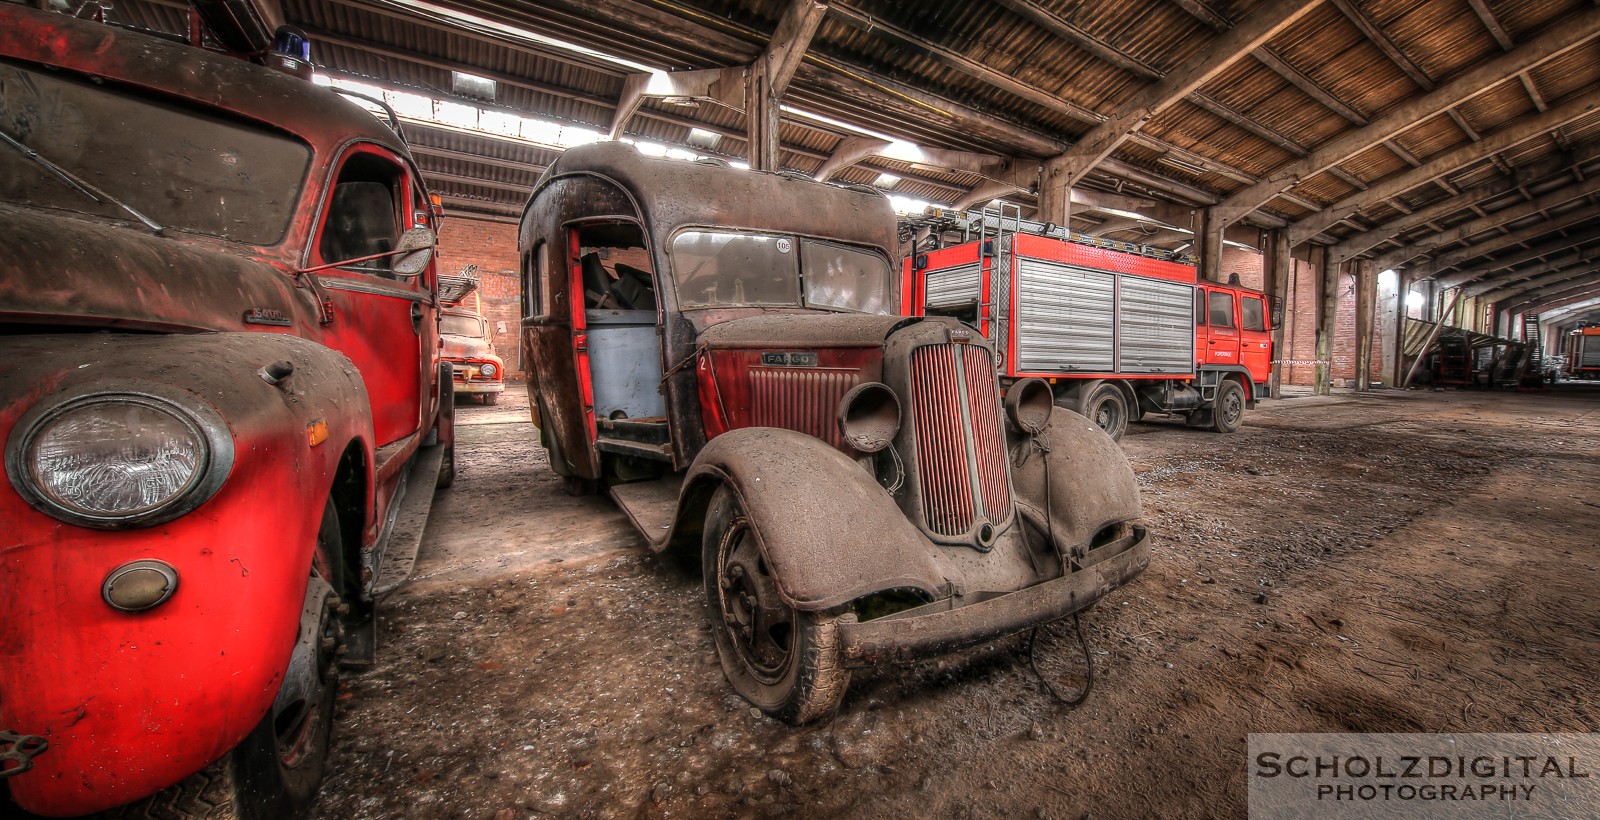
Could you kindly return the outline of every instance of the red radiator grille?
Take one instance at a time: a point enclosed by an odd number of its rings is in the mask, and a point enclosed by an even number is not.
[[[977,345],[946,345],[918,347],[911,356],[912,416],[917,442],[917,460],[922,502],[930,531],[954,537],[969,532],[980,515],[997,524],[1009,518],[1010,502],[998,389],[988,352]],[[970,453],[963,428],[970,428],[978,453]],[[970,418],[963,418],[961,398],[965,392]],[[970,465],[976,465],[976,488]]]
[[[953,344],[924,346],[915,349],[911,356],[912,415],[917,445],[917,461],[922,503],[929,529],[938,534],[953,536],[963,534],[972,528],[975,515],[960,408],[960,389]]]
[[[750,375],[751,396],[749,422],[751,426],[777,427],[793,430],[817,437],[837,448],[844,449],[844,443],[836,420],[837,408],[844,395],[859,382],[859,372],[851,370],[828,370],[801,368],[751,370]]]
[[[967,396],[971,417],[972,438],[978,450],[976,457],[979,484],[985,513],[990,521],[998,524],[1006,520],[1010,509],[1009,485],[1005,460],[1006,450],[1001,417],[1001,402],[996,378],[989,354],[984,349],[970,345],[962,345]]]

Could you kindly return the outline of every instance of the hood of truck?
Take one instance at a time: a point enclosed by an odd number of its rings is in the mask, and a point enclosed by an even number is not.
[[[449,334],[441,334],[442,354],[443,358],[453,360],[476,359],[499,359],[491,343],[487,339]]]
[[[297,291],[288,272],[264,261],[150,233],[141,228],[122,227],[38,209],[0,205],[0,289],[0,321],[55,326],[77,326],[162,331],[273,330],[294,325],[303,334],[313,333],[315,301],[308,291]]]
[[[701,345],[711,350],[751,348],[811,347],[854,347],[881,346],[892,332],[902,326],[924,321],[920,318],[797,310],[792,312],[765,312],[726,319],[704,327],[698,337]]]

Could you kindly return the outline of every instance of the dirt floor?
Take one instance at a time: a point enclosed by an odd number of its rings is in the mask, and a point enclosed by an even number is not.
[[[1242,432],[1222,438],[1164,420],[1133,426],[1123,444],[1138,474],[1155,553],[1148,573],[1082,617],[1095,669],[1092,695],[1081,708],[1065,709],[1043,692],[1017,637],[937,661],[858,672],[836,720],[798,729],[766,719],[730,692],[715,660],[695,569],[652,556],[608,501],[562,496],[538,446],[519,385],[500,407],[461,407],[458,482],[438,499],[415,577],[387,601],[378,667],[348,681],[317,818],[725,817],[1127,817],[1243,815],[1246,734],[1273,731],[1600,731],[1600,393],[1565,387],[1549,393],[1391,392],[1274,401],[1248,416]],[[1083,661],[1067,622],[1039,636],[1039,671],[1068,690],[1082,683]]]

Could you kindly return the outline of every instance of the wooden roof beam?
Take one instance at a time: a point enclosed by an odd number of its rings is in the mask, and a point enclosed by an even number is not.
[[[1100,59],[1147,80],[1155,80],[1162,76],[1159,71],[1104,43],[1051,10],[1032,0],[997,0],[998,4],[1056,36],[1067,41]]]
[[[1541,322],[1560,322],[1583,314],[1600,305],[1600,291],[1598,287],[1593,291],[1582,293],[1563,299],[1540,304],[1531,304],[1524,306],[1524,311],[1539,309],[1543,311],[1540,315]]]
[[[1420,87],[1426,92],[1435,89],[1435,83],[1419,66],[1400,50],[1390,38],[1348,0],[1330,0],[1337,9],[1345,16],[1398,67]]]
[[[1366,116],[1337,98],[1334,94],[1310,77],[1286,62],[1269,48],[1264,47],[1257,50],[1250,55],[1285,80],[1335,113],[1357,126],[1366,126],[1370,122]]]
[[[1510,36],[1495,16],[1488,8],[1484,0],[1467,0],[1470,7],[1503,50],[1510,51],[1514,46]]]
[[[1443,232],[1422,238],[1399,249],[1379,256],[1375,261],[1380,270],[1392,268],[1412,258],[1429,253],[1456,242],[1462,242],[1474,235],[1502,227],[1507,223],[1538,214],[1580,198],[1588,197],[1600,192],[1600,178],[1554,190],[1532,200],[1489,213],[1482,217],[1453,227]]]
[[[1449,269],[1496,251],[1536,240],[1558,231],[1579,226],[1600,217],[1600,206],[1589,205],[1563,214],[1553,219],[1489,239],[1481,243],[1445,253],[1432,259],[1424,266],[1434,271]]]
[[[1228,106],[1201,92],[1196,91],[1187,97],[1188,101],[1209,112],[1269,142],[1298,157],[1307,156],[1310,151],[1285,135],[1252,119],[1247,115]]]
[[[1173,0],[1174,4],[1212,29],[1218,31],[1224,31],[1231,27],[1231,23],[1220,15],[1206,6],[1202,0]]]
[[[1144,88],[1109,118],[1095,126],[1064,153],[1048,161],[1057,168],[1062,185],[1070,186],[1109,155],[1124,141],[1165,109],[1188,95],[1312,10],[1322,0],[1278,0],[1263,7],[1237,26],[1221,34],[1204,50],[1182,63],[1158,81]]]
[[[1501,258],[1493,259],[1448,274],[1432,277],[1440,287],[1457,287],[1465,283],[1484,278],[1490,274],[1536,260],[1547,260],[1552,266],[1568,264],[1573,260],[1584,258],[1586,254],[1581,247],[1600,242],[1600,226],[1588,230],[1580,231],[1549,240]],[[1425,275],[1417,278],[1431,278]]]
[[[1600,158],[1600,142],[1586,145],[1585,150],[1573,155],[1555,157],[1514,169],[1511,177],[1464,191],[1460,198],[1442,199],[1364,232],[1342,239],[1329,252],[1338,258],[1349,259],[1409,231],[1455,213],[1467,207],[1522,189],[1531,181],[1537,181],[1584,165]],[[1397,200],[1385,200],[1393,205]]]
[[[1490,301],[1500,302],[1515,298],[1523,299],[1551,294],[1573,286],[1576,279],[1580,285],[1585,278],[1600,272],[1600,267],[1589,264],[1546,273],[1508,284],[1470,283],[1462,289],[1465,295],[1478,296]]]
[[[1430,92],[1399,104],[1366,126],[1338,137],[1314,149],[1310,156],[1294,160],[1274,172],[1264,181],[1229,197],[1219,207],[1218,218],[1232,222],[1263,206],[1281,191],[1291,188],[1310,176],[1395,136],[1448,109],[1476,97],[1515,75],[1553,59],[1600,34],[1600,7],[1588,6],[1525,44],[1466,71]]]
[[[1586,248],[1583,241],[1574,246],[1558,249],[1540,247],[1536,256],[1526,252],[1487,264],[1476,270],[1454,273],[1437,278],[1441,287],[1450,286],[1483,285],[1493,288],[1520,281],[1544,271],[1558,271],[1600,263],[1600,248]],[[1515,267],[1534,261],[1533,266],[1522,268]],[[1552,246],[1559,243],[1548,243]]]
[[[1517,75],[1518,79],[1537,110],[1541,112],[1547,110],[1548,104],[1545,99],[1536,86],[1529,72],[1525,71]]]
[[[1290,240],[1292,244],[1300,244],[1317,235],[1339,219],[1361,210],[1367,205],[1395,196],[1438,179],[1465,166],[1544,134],[1567,123],[1591,113],[1596,103],[1585,96],[1579,96],[1544,113],[1491,134],[1480,142],[1468,144],[1428,159],[1423,165],[1386,179],[1374,182],[1367,191],[1332,204],[1320,212],[1297,222],[1291,227]]]

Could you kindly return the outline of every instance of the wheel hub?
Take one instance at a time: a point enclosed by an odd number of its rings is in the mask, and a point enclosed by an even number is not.
[[[719,548],[719,571],[720,607],[723,624],[736,650],[746,665],[760,676],[776,678],[788,664],[794,623],[794,611],[781,600],[776,583],[756,544],[746,519],[739,519],[730,527]]]

